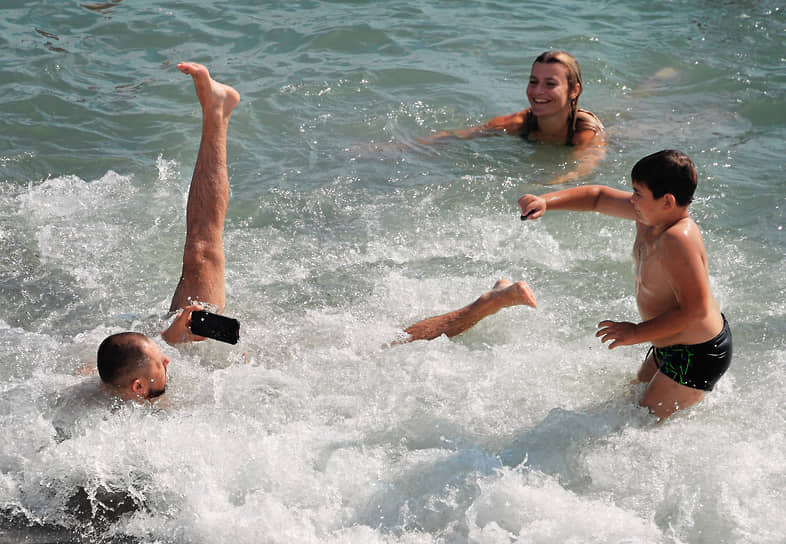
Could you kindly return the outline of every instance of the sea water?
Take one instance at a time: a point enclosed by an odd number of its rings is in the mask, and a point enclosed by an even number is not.
[[[285,2],[6,2],[0,8],[0,448],[0,542],[333,543],[784,542],[786,499],[786,310],[784,138],[786,134],[784,9],[776,2],[592,2],[299,1]],[[596,171],[580,181],[630,189],[629,171],[638,158],[664,148],[679,148],[695,159],[700,181],[692,213],[705,236],[712,287],[734,331],[734,362],[715,390],[696,406],[658,425],[636,404],[642,387],[630,383],[647,346],[608,349],[593,336],[601,319],[637,321],[631,257],[633,224],[593,214],[553,213],[536,222],[520,222],[516,201],[524,192],[544,193],[548,179],[572,167],[570,149],[495,136],[426,147],[414,142],[438,131],[467,127],[526,107],[525,88],[532,60],[546,49],[565,49],[579,58],[585,83],[580,105],[601,117],[609,133],[609,154]],[[228,148],[231,197],[225,231],[228,313],[241,321],[241,342],[235,347],[212,342],[177,350],[160,342],[171,362],[168,393],[156,404],[126,405],[106,400],[89,368],[105,335],[128,329],[157,334],[179,275],[185,227],[185,201],[199,140],[200,115],[191,80],[174,67],[182,59],[205,63],[215,78],[235,86],[243,98],[231,118]],[[530,282],[540,306],[505,309],[459,337],[389,347],[410,323],[466,305],[502,277]]]

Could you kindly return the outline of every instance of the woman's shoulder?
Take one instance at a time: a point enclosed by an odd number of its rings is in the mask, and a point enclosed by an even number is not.
[[[605,141],[605,130],[603,125],[599,118],[589,111],[578,109],[574,130],[570,140],[570,145],[579,146],[584,146],[593,143],[599,143]]]
[[[576,132],[587,130],[590,130],[596,133],[601,132],[605,130],[603,125],[599,118],[593,113],[587,110],[581,109],[577,110],[576,127]]]

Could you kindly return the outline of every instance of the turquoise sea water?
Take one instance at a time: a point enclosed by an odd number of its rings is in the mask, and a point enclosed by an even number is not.
[[[786,132],[786,15],[777,2],[555,2],[551,3],[410,1],[117,2],[2,2],[0,14],[0,195],[0,542],[350,542],[355,543],[784,542],[786,456],[786,263],[784,147]],[[629,385],[647,346],[606,350],[593,335],[601,319],[635,320],[630,224],[592,214],[556,214],[522,224],[515,203],[523,192],[546,192],[543,182],[571,165],[570,150],[501,136],[424,147],[412,142],[433,132],[469,126],[526,107],[525,86],[533,58],[555,47],[578,57],[586,84],[580,103],[603,119],[609,133],[609,156],[584,182],[629,188],[629,170],[640,157],[663,148],[681,148],[698,164],[699,186],[692,213],[704,233],[714,291],[733,327],[734,365],[705,402],[656,426],[635,404],[641,387]],[[190,80],[174,67],[180,60],[199,61],[242,94],[229,134],[231,198],[226,227],[228,310],[244,327],[238,348],[214,344],[164,350],[171,358],[169,392],[158,406],[109,406],[96,399],[97,377],[78,374],[105,335],[129,328],[154,333],[161,325],[180,270],[186,195],[199,141],[199,110]],[[503,276],[530,282],[540,307],[505,309],[458,338],[383,347],[413,321],[465,305]]]

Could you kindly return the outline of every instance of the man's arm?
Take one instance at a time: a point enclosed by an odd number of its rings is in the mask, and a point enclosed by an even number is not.
[[[161,336],[168,344],[173,345],[184,343],[202,341],[207,339],[193,334],[190,329],[191,317],[192,312],[203,309],[201,305],[195,304],[187,306],[180,311],[178,313],[173,321],[167,329],[161,332]]]
[[[522,216],[528,216],[528,219],[536,219],[542,216],[548,210],[583,211],[593,211],[630,220],[635,220],[635,211],[631,202],[632,193],[598,185],[591,185],[566,189],[545,194],[539,197],[531,194],[524,195],[519,199],[518,204],[521,209]]]
[[[671,288],[677,302],[676,306],[653,318],[638,324],[623,322],[603,321],[598,326],[600,330],[596,334],[604,343],[611,340],[610,349],[618,346],[657,341],[659,339],[673,336],[689,328],[706,317],[711,307],[712,296],[699,238],[690,234],[684,229],[668,232],[663,235],[660,260],[665,279]],[[691,224],[691,229],[696,229],[695,225]]]

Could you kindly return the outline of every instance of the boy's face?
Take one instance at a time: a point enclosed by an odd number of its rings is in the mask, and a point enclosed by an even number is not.
[[[636,213],[636,220],[646,225],[652,225],[657,223],[663,208],[664,200],[665,195],[659,199],[655,199],[650,189],[643,183],[633,180],[632,184],[633,190],[633,195],[630,199]]]

